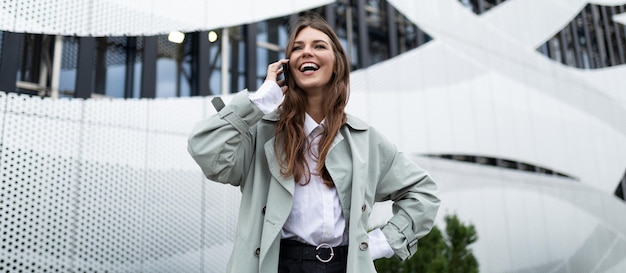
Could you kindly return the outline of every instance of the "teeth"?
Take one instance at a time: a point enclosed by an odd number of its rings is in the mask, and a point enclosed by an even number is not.
[[[313,63],[305,63],[301,65],[300,70],[300,71],[304,72],[305,71],[313,70],[314,71],[319,69],[318,65],[317,65]]]

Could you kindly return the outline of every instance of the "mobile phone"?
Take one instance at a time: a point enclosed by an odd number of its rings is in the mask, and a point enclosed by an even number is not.
[[[286,86],[288,84],[289,76],[289,67],[288,62],[282,64],[283,72],[282,71],[284,81]]]

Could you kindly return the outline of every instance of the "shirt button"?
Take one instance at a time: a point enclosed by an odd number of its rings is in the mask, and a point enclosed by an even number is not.
[[[265,205],[262,209],[262,214],[265,215],[266,211],[266,207]]]
[[[367,206],[364,204],[361,209],[362,209],[362,213],[363,212],[366,210]]]
[[[258,257],[260,256],[260,248],[257,248],[255,251],[255,256]]]
[[[362,242],[359,247],[362,251],[363,249],[363,251],[368,249],[368,243],[366,242]]]

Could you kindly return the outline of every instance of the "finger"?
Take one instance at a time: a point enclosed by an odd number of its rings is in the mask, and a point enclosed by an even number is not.
[[[277,84],[282,87],[283,86],[286,84],[285,80],[283,79],[280,80],[279,81],[278,79]]]
[[[279,67],[276,66],[275,63],[271,63],[273,64],[268,65],[266,76],[266,80],[276,81],[279,74],[278,69],[279,71]]]
[[[282,59],[278,61],[270,64],[269,64],[267,69],[266,80],[276,81],[278,76],[279,75],[283,73],[283,69],[282,65],[288,62],[288,59]]]
[[[284,95],[287,91],[288,89],[289,88],[285,85],[281,86],[280,88]]]

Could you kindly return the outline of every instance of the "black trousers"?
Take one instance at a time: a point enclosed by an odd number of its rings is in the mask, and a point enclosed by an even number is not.
[[[315,246],[314,246],[291,240],[282,240],[281,243],[279,266],[278,273],[346,273],[347,251],[347,246],[335,247],[332,253],[335,255],[327,262],[322,262],[317,257],[321,258],[323,260],[328,260],[330,257],[330,248],[321,248],[317,250]]]

